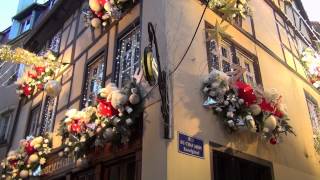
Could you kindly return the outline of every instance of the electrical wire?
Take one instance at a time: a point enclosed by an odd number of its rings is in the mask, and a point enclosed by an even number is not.
[[[178,68],[179,68],[181,64],[184,60],[187,54],[190,49],[193,42],[198,31],[201,24],[203,18],[208,7],[209,1],[210,0],[207,0],[205,7],[203,11],[200,19],[198,23],[197,27],[189,44],[185,52],[175,68],[174,68],[172,72],[170,72],[170,76],[174,73],[175,73]]]

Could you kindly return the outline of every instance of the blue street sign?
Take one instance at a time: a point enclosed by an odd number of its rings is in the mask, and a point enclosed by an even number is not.
[[[188,136],[179,132],[178,135],[178,145],[179,153],[181,153],[193,156],[200,158],[204,158],[204,153],[203,146],[204,148],[203,140],[198,139],[193,137]]]

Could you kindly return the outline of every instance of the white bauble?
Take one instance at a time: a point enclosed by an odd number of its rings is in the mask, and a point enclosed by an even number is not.
[[[107,2],[104,4],[104,8],[107,12],[111,12],[111,7],[112,7],[110,3],[111,2]]]
[[[263,131],[266,132],[270,132],[272,131],[276,128],[277,122],[276,116],[275,118],[273,115],[271,115],[264,120],[264,124],[263,127],[264,127]]]
[[[29,158],[29,162],[31,163],[35,163],[39,161],[39,156],[36,154],[32,154]]]
[[[252,114],[252,115],[256,116],[260,114],[261,113],[261,109],[259,105],[255,104],[254,104],[249,107],[250,111]]]
[[[92,27],[96,28],[100,28],[101,26],[102,21],[98,18],[93,18],[91,21],[91,23]]]
[[[27,170],[22,170],[21,172],[20,170],[19,176],[24,179],[25,177],[26,179],[29,175],[29,171]]]
[[[49,80],[46,84],[44,89],[48,96],[54,97],[58,96],[61,91],[61,85],[58,81],[54,80]]]
[[[102,10],[102,6],[100,4],[98,0],[89,0],[89,6],[91,9],[92,10],[96,12],[98,12]]]

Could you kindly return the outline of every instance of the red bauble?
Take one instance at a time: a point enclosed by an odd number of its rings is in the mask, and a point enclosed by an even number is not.
[[[31,143],[29,142],[27,142],[25,146],[25,150],[28,155],[30,155],[36,152],[35,148],[29,144]]]
[[[35,69],[38,75],[43,74],[41,73],[45,72],[45,67],[35,67]]]
[[[81,126],[79,122],[79,120],[76,120],[72,122],[71,127],[71,132],[74,133],[80,133],[81,131]]]
[[[270,144],[274,145],[277,144],[277,139],[273,137],[274,138],[272,138],[269,140]]]
[[[22,87],[23,93],[26,97],[27,96],[31,95],[32,91],[32,87],[31,89],[30,86],[28,84],[24,84]]]
[[[33,78],[31,79],[36,79],[38,75],[35,73],[28,72],[28,77]]]
[[[98,110],[99,114],[101,114],[103,116],[107,117],[111,117],[119,114],[118,110],[115,109],[111,104],[111,102],[107,102],[106,100],[100,100],[102,99],[98,100],[99,104],[98,105]]]
[[[257,98],[252,87],[251,86],[251,85],[244,83],[240,81],[237,81],[235,84],[235,85],[238,90],[238,96],[242,99],[243,99],[246,105],[249,106],[253,104],[257,101]]]
[[[100,5],[103,6],[104,6],[104,4],[109,0],[98,0]]]
[[[38,84],[37,87],[38,89],[43,90],[43,86],[44,88],[43,84]]]

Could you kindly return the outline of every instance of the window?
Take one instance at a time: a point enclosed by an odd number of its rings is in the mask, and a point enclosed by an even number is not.
[[[306,100],[308,108],[311,121],[312,127],[314,131],[314,134],[315,132],[320,130],[320,120],[319,107],[316,100],[313,97],[306,93]]]
[[[245,55],[239,51],[237,49],[236,54],[238,62],[241,66],[242,67],[246,69],[246,72],[243,73],[243,78],[244,82],[245,82],[252,85],[252,86],[256,85],[256,81],[255,78],[253,61]]]
[[[39,130],[39,134],[36,135],[43,135],[47,132],[52,132],[53,125],[54,123],[55,116],[55,112],[56,102],[57,104],[56,98],[55,98],[48,96],[45,99],[45,100],[42,112],[41,120]]]
[[[40,118],[41,110],[41,106],[40,104],[36,106],[31,110],[29,117],[28,125],[27,130],[26,136],[33,135],[31,136],[36,136],[38,132],[38,127]]]
[[[213,171],[214,179],[221,180],[273,180],[271,165],[266,165],[269,163],[262,161],[264,160],[259,160],[253,157],[248,158],[248,159],[252,159],[252,161],[242,158],[238,157],[222,152],[215,150],[213,152]]]
[[[21,33],[25,32],[31,28],[31,19],[29,18],[21,22],[20,33]]]
[[[93,173],[95,173],[93,169],[91,169],[89,170],[80,172],[80,173],[73,174],[72,176],[72,180],[94,180],[95,178],[95,174]]]
[[[96,103],[96,99],[100,89],[102,88],[104,84],[104,80],[105,76],[104,77],[105,71],[105,57],[103,52],[102,54],[97,57],[92,63],[88,64],[88,65],[86,69],[86,79],[84,92],[83,97],[82,105],[83,107],[93,105],[97,104]]]
[[[115,73],[114,77],[115,81],[118,85],[120,87],[127,82],[131,80],[132,76],[137,68],[139,67],[140,63],[140,40],[141,42],[140,28],[141,27],[137,26],[120,38],[118,41],[117,55],[115,67]]]
[[[136,163],[134,158],[127,158],[129,159],[119,160],[115,163],[106,165],[104,168],[103,173],[104,171],[103,179],[106,180],[138,180],[137,173]]]
[[[1,114],[0,115],[0,141],[1,145],[2,143],[6,143],[7,142],[8,126],[9,123],[12,118],[12,111],[8,111],[6,112],[5,112]]]
[[[257,82],[256,79],[256,74],[254,66],[254,60],[250,59],[247,55],[235,47],[225,41],[222,41],[220,45],[220,49],[218,52],[216,42],[214,39],[210,39],[207,44],[208,64],[210,71],[213,69],[219,70],[224,72],[228,72],[232,70],[231,65],[235,64],[240,65],[247,70],[243,75],[242,81],[243,79],[243,81],[252,85],[255,86]],[[220,56],[219,54],[220,51]]]

